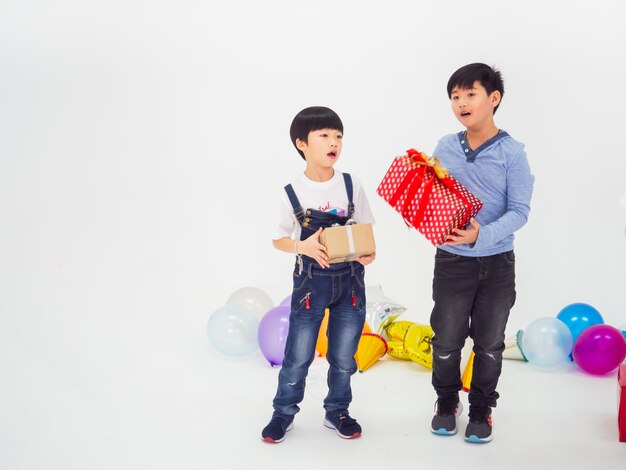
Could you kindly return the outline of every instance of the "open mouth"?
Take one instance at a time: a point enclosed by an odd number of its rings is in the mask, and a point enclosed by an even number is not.
[[[464,117],[471,115],[471,113],[467,111],[463,111],[462,113],[461,111],[461,116]]]
[[[332,152],[332,151],[328,153],[327,156],[331,158],[336,158],[337,154],[336,156],[336,152]]]

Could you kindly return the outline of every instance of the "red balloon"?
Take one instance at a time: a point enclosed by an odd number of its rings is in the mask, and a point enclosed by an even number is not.
[[[619,330],[609,325],[603,324],[598,324],[590,327],[581,332],[576,341],[573,348],[572,355],[575,363],[588,373],[596,375],[603,375],[617,368],[626,356],[626,340]]]

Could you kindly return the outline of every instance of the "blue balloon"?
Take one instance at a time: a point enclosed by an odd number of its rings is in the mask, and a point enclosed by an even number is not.
[[[604,320],[600,313],[593,306],[583,303],[573,303],[565,307],[558,313],[556,318],[562,321],[569,329],[575,342],[579,335],[587,328],[599,324],[604,324]]]
[[[208,320],[207,329],[209,340],[216,350],[228,356],[243,356],[252,353],[258,348],[257,333],[259,322],[254,313],[247,309],[241,306],[233,304],[226,304],[215,311]]]
[[[544,317],[533,321],[523,332],[521,340],[521,347],[524,354],[530,363],[542,367],[552,367],[566,361],[572,350],[573,344],[572,334],[566,325],[559,319],[548,317]]]

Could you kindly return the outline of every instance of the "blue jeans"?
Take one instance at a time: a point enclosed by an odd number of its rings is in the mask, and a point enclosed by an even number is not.
[[[461,351],[468,336],[473,338],[475,356],[469,396],[470,405],[480,407],[489,406],[494,407],[499,396],[496,389],[502,366],[502,353],[504,349],[505,330],[511,308],[515,302],[515,257],[512,251],[485,257],[467,257],[454,254],[438,249],[436,254],[433,284],[433,299],[435,303],[430,321],[435,334],[432,341],[433,353],[433,366],[432,383],[440,400],[455,398],[462,387],[460,372]]]
[[[340,410],[347,410],[352,399],[350,381],[357,368],[356,362],[354,358],[365,321],[365,304],[364,267],[358,262],[332,264],[330,268],[321,269],[318,264],[305,261],[301,271],[297,262],[294,274],[290,321],[283,362],[278,381],[278,388],[273,404],[275,411],[284,415],[293,415],[299,411],[298,405],[304,397],[305,381],[310,366],[314,358],[319,329],[327,306],[330,311],[327,330],[328,342],[327,358],[329,365],[327,382],[329,390],[324,402],[324,407],[327,413]]]

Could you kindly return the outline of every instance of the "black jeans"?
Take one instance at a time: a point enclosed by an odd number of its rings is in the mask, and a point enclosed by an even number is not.
[[[496,406],[496,401],[499,396],[496,389],[502,366],[502,354],[504,347],[505,330],[510,310],[515,301],[515,257],[512,251],[485,257],[466,257],[436,249],[433,288],[433,299],[435,303],[430,320],[434,333],[432,342],[433,352],[433,367],[432,384],[440,400],[456,398],[462,387],[460,371],[461,351],[468,336],[473,339],[475,355],[469,401],[472,407]]]

